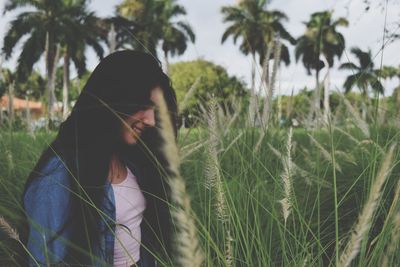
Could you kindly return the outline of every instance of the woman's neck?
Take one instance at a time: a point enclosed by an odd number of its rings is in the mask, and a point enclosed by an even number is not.
[[[111,156],[111,159],[109,167],[109,172],[108,179],[111,183],[116,184],[120,183],[125,180],[125,179],[127,175],[127,170],[125,165],[119,158],[116,154],[113,154],[112,158]]]

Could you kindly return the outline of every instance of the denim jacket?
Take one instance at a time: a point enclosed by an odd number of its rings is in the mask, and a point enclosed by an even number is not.
[[[51,157],[41,170],[41,175],[32,181],[26,190],[24,197],[24,205],[29,224],[29,234],[27,247],[30,255],[29,266],[56,266],[66,266],[62,263],[66,256],[68,240],[71,234],[71,229],[67,227],[62,230],[66,220],[70,211],[70,206],[69,202],[71,195],[70,187],[71,181],[70,175],[62,160],[58,156]],[[115,228],[111,222],[115,222],[115,204],[114,193],[111,185],[108,181],[105,187],[106,197],[101,209],[103,213],[103,219],[100,223],[101,234],[99,247],[93,249],[95,266],[112,266],[114,253],[114,233]],[[145,249],[143,244],[140,249],[140,267],[154,267],[156,264],[154,256]],[[134,166],[130,164],[128,166],[135,175],[138,176]],[[55,235],[61,230],[59,237]],[[53,241],[49,242],[53,237],[56,237]],[[142,242],[144,237],[142,231]]]

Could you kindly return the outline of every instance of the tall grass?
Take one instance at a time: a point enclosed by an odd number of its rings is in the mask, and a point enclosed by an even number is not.
[[[211,100],[204,110],[204,121],[197,128],[179,129],[178,145],[174,143],[168,119],[161,125],[163,135],[166,141],[164,149],[169,164],[168,171],[172,195],[171,209],[177,231],[174,266],[301,266],[400,266],[399,243],[400,233],[399,173],[399,131],[396,126],[371,124],[362,119],[348,101],[343,100],[341,105],[350,120],[332,119],[327,127],[319,129],[295,128],[280,128],[270,119],[268,128],[242,127],[253,124],[245,121],[249,116],[240,101],[233,104],[238,108],[234,114],[225,113],[216,102]],[[37,133],[33,136],[23,132],[1,131],[0,136],[0,210],[2,230],[0,234],[0,266],[16,265],[18,258],[16,251],[20,243],[11,229],[24,230],[21,196],[26,179],[42,150],[54,137],[54,133]]]

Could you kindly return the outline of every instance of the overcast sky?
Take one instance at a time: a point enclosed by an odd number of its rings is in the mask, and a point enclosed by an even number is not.
[[[381,53],[385,20],[385,11],[387,10],[386,26],[389,31],[400,34],[400,29],[398,24],[400,20],[400,0],[388,0],[388,6],[385,10],[385,0],[374,0],[372,5],[368,12],[365,11],[365,0],[273,0],[268,8],[280,10],[286,13],[290,20],[286,24],[287,30],[296,38],[304,32],[305,28],[303,22],[307,21],[311,13],[334,8],[334,18],[344,15],[350,22],[349,28],[337,28],[344,34],[346,41],[346,51],[340,62],[337,62],[331,73],[332,91],[336,88],[341,88],[345,78],[350,73],[345,71],[338,71],[337,66],[341,63],[355,59],[350,53],[350,47],[357,46],[364,50],[370,48],[375,58],[376,67],[380,66],[382,61],[383,65],[400,66],[400,40],[388,44]],[[225,67],[231,75],[235,75],[241,78],[250,85],[251,58],[241,54],[238,47],[234,45],[232,39],[228,39],[222,46],[221,37],[228,24],[222,23],[222,17],[220,10],[222,6],[235,4],[237,0],[178,0],[178,3],[184,6],[188,13],[184,20],[191,24],[196,35],[196,43],[189,45],[188,49],[183,56],[174,58],[170,61],[192,60],[200,58],[212,61]],[[315,83],[313,76],[308,76],[301,62],[295,63],[293,52],[293,48],[289,45],[291,52],[291,58],[292,64],[288,67],[282,66],[280,73],[279,93],[290,94],[292,90],[296,91],[304,86],[313,87]],[[116,6],[123,0],[91,0],[91,6],[99,16],[109,16],[113,14]],[[9,21],[14,17],[16,13],[10,13],[0,18],[0,36],[4,36]],[[89,69],[93,69],[98,62],[92,51],[88,51],[89,60],[88,65]],[[400,81],[390,81],[385,83],[387,96]],[[3,65],[13,68],[20,50],[17,48],[12,59]],[[4,6],[5,0],[0,0],[0,7]],[[43,62],[38,68],[42,69]]]

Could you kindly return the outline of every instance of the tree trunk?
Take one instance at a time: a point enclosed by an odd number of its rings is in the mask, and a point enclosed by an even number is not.
[[[67,48],[64,55],[64,59],[63,78],[63,119],[66,119],[68,115],[69,110],[68,101],[69,103],[68,96],[69,86],[70,72],[69,68],[70,60],[68,48]]]
[[[257,104],[256,102],[257,100],[255,94],[255,65],[256,63],[255,54],[252,54],[252,60],[251,79],[251,87],[250,94],[249,113],[249,117],[248,126],[250,127],[254,127],[255,123],[256,108]]]
[[[28,95],[25,96],[26,106],[26,123],[28,131],[29,132],[31,132],[31,117],[29,103],[29,99]]]
[[[366,121],[367,119],[367,115],[370,104],[369,106],[369,97],[368,88],[365,88],[364,92],[362,93],[363,99],[362,103],[361,104],[361,116],[362,120]]]
[[[317,70],[316,73],[316,85],[315,92],[314,105],[316,116],[320,113],[320,91],[319,74],[319,70]]]
[[[361,105],[361,117],[365,122],[367,118],[367,106],[364,100]]]
[[[0,128],[2,127],[3,123],[3,111],[2,102],[2,98],[0,95]]]
[[[14,95],[14,87],[15,85],[13,81],[9,86],[8,89],[8,119],[10,128],[11,128],[13,123],[14,117],[14,107],[13,103]]]
[[[165,72],[168,76],[169,74],[169,66],[168,55],[168,51],[166,50],[164,50],[164,64]]]
[[[48,114],[50,120],[52,120],[54,116],[54,108],[55,96],[54,92],[55,88],[55,71],[54,71],[56,63],[57,46],[55,44],[53,39],[53,35],[48,32],[47,31],[46,38],[46,47],[45,52],[46,64],[47,80]]]
[[[2,95],[0,95],[0,128],[2,127],[3,123],[3,114],[2,99]],[[0,58],[0,74],[2,77],[2,64],[4,59],[4,55],[1,55]]]
[[[112,23],[111,26],[108,36],[109,50],[110,55],[111,53],[115,52],[117,43],[116,37],[116,33],[114,23]]]
[[[269,73],[267,74],[268,80],[266,78],[266,84],[268,81],[264,105],[263,110],[262,118],[261,120],[264,130],[267,128],[271,120],[272,109],[274,90],[275,92],[275,86],[276,78],[280,62],[281,48],[281,44],[279,40],[275,40],[273,49],[274,55],[274,59],[272,72],[271,77],[269,77]],[[269,56],[265,59],[269,61]],[[269,65],[268,63],[267,66]]]
[[[282,110],[282,103],[281,80],[281,69],[279,66],[278,73],[278,77],[279,84],[278,89],[277,109],[278,109],[277,113],[277,117],[276,122],[279,128],[281,124]]]
[[[329,121],[330,111],[329,97],[330,85],[330,69],[328,64],[326,64],[327,68],[327,72],[324,81],[324,103],[323,101],[324,109],[324,121],[326,124],[327,125]]]
[[[255,76],[256,60],[254,52],[252,55],[252,61],[251,78],[251,91],[254,92],[255,92]]]
[[[397,127],[400,127],[400,76],[399,79],[399,84],[397,93],[395,101],[395,109],[397,110],[396,115],[397,115],[396,118],[396,123]]]
[[[320,95],[319,76],[319,70],[316,69],[316,71],[315,80],[316,84],[314,92],[313,101],[309,114],[308,121],[309,126],[312,125],[316,125],[314,126],[319,127],[319,123],[320,103]]]

